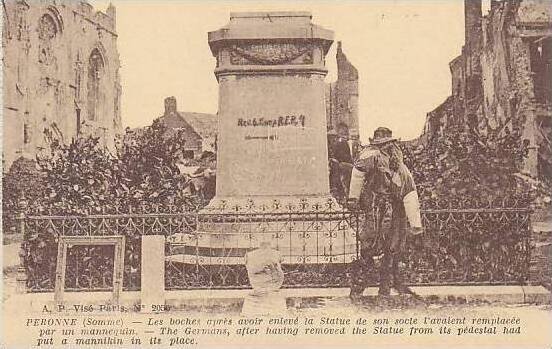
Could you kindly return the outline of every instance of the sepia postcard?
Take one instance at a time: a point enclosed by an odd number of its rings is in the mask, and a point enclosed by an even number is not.
[[[552,0],[193,1],[185,0],[2,0],[2,219],[1,348],[552,348]]]

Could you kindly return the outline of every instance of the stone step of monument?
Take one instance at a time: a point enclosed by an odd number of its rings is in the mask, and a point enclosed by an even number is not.
[[[245,254],[248,250],[243,249],[240,255],[233,256],[227,251],[216,252],[212,251],[208,251],[202,254],[198,253],[181,253],[168,255],[164,258],[167,262],[194,265],[241,265],[245,264]],[[324,264],[345,264],[350,263],[356,259],[356,251],[345,253],[321,254],[317,255],[316,251],[312,254],[285,254],[289,251],[282,251],[282,263],[292,265],[315,264],[315,265]]]
[[[303,228],[296,231],[288,231],[284,228],[280,228],[276,231],[272,233],[251,233],[253,228],[244,232],[231,232],[217,233],[213,232],[197,231],[193,233],[179,233],[168,236],[167,241],[173,249],[185,249],[214,250],[221,249],[227,251],[236,251],[252,249],[258,247],[260,239],[266,236],[270,239],[273,247],[281,250],[298,251],[308,251],[320,254],[332,251],[338,253],[343,250],[348,251],[353,251],[356,244],[356,239],[352,230],[346,230],[335,227],[318,226],[314,227]]]

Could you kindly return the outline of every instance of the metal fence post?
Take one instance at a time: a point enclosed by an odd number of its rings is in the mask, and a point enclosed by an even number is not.
[[[524,213],[523,221],[525,221],[524,226],[520,229],[523,229],[524,250],[525,254],[525,262],[522,279],[522,283],[526,285],[532,281],[531,279],[530,270],[532,250],[531,243],[531,238],[533,231],[532,220],[532,216],[533,210],[529,210]]]
[[[26,265],[26,260],[27,254],[25,246],[25,242],[26,234],[25,230],[26,226],[26,212],[28,205],[28,203],[24,196],[23,196],[18,203],[18,212],[16,217],[18,234],[22,237],[22,240],[19,253],[20,263],[17,270],[16,281],[16,293],[22,294],[27,292],[27,281],[28,279]]]

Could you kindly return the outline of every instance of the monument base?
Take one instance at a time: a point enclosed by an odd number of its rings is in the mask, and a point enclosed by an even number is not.
[[[217,196],[211,200],[209,204],[200,211],[200,215],[223,214],[281,214],[324,213],[343,213],[347,211],[339,204],[335,198],[329,195],[290,196],[266,196],[262,195],[256,196],[246,196],[242,197],[236,196],[229,197]]]
[[[258,247],[261,240],[270,240],[272,247],[281,252],[283,264],[308,264],[349,263],[357,258],[357,242],[355,229],[350,228],[354,218],[352,214],[341,207],[333,197],[327,196],[315,197],[283,197],[227,198],[216,198],[198,214],[198,228],[195,234],[173,235],[171,239],[173,255],[169,259],[187,264],[220,264],[231,265],[244,264],[245,253]]]

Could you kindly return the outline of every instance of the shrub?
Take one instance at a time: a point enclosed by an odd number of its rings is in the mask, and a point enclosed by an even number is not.
[[[507,198],[514,198],[520,203],[527,204],[536,198],[539,190],[533,185],[521,179],[520,172],[520,166],[528,151],[527,144],[522,143],[519,129],[511,131],[506,127],[500,137],[494,135],[483,136],[471,130],[464,130],[459,127],[448,129],[446,134],[423,145],[409,144],[403,144],[403,149],[405,156],[405,163],[412,172],[417,184],[422,203],[441,199],[463,201],[497,202]]]
[[[20,201],[24,198],[28,202],[35,202],[41,200],[44,190],[44,175],[37,166],[35,161],[23,158],[18,158],[12,165],[7,173],[5,173],[2,179],[2,210],[3,230],[4,234],[15,233],[16,225],[16,215],[19,210],[19,206],[24,203]]]

